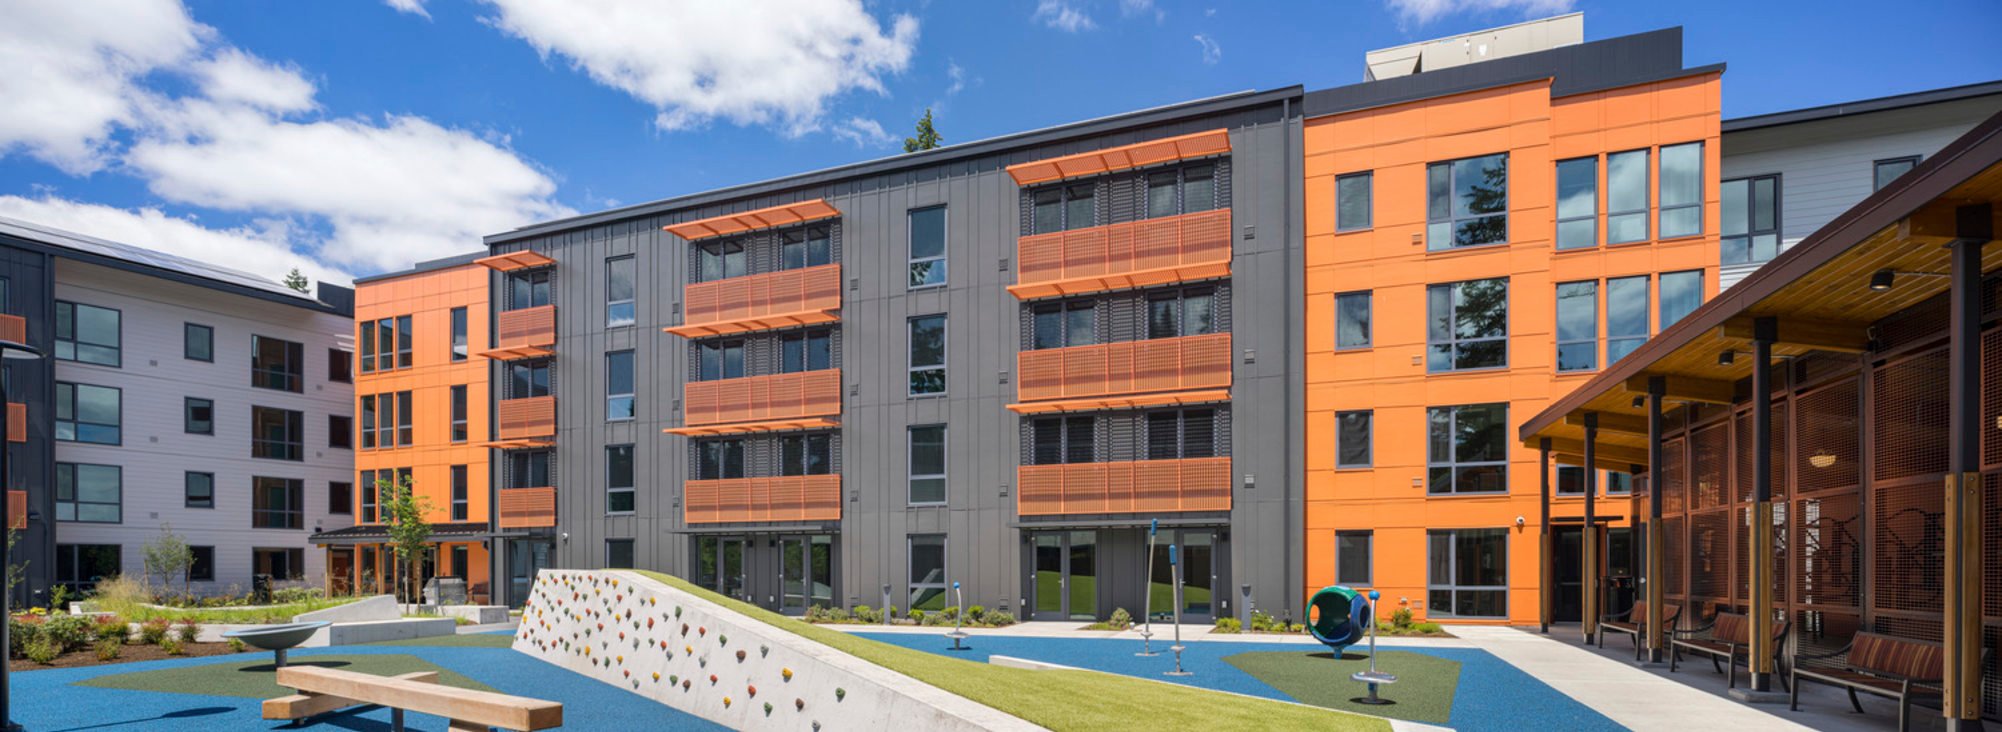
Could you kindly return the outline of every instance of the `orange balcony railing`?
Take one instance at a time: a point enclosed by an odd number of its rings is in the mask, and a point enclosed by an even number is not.
[[[481,355],[504,360],[543,357],[553,354],[556,342],[555,305],[546,305],[537,307],[499,312],[496,321],[495,348]]]
[[[689,481],[685,483],[685,519],[688,524],[735,522],[835,521],[841,519],[841,479],[839,475],[799,476]]]
[[[556,493],[553,487],[534,487],[530,488],[505,488],[498,491],[498,528],[535,528],[556,526]]]
[[[15,315],[0,314],[0,340],[18,343],[25,343],[27,338],[25,318]]]
[[[501,400],[497,406],[498,437],[502,440],[512,440],[554,436],[556,427],[555,414],[555,398],[547,396]]]
[[[1228,457],[1026,466],[1018,467],[1018,515],[1046,515],[1153,512],[1226,511],[1231,508],[1231,463]]]
[[[27,525],[28,505],[27,490],[8,490],[6,495],[8,514],[10,521],[9,529],[17,530],[25,529]]]
[[[1232,342],[1229,332],[1176,338],[1144,340],[1022,352],[1018,354],[1018,398],[1022,401],[1077,399],[1142,393],[1224,389],[1232,384],[1231,356]]]
[[[841,267],[838,263],[692,284],[686,288],[684,325],[666,328],[666,332],[691,338],[836,321],[841,303]]]
[[[25,404],[17,403],[8,403],[6,411],[6,439],[10,442],[27,442],[27,409]]]
[[[841,373],[840,369],[825,369],[816,371],[687,383],[685,391],[685,424],[691,427],[717,424],[767,422],[840,415],[842,403],[840,391]]]
[[[1228,276],[1232,256],[1231,212],[1227,209],[1021,237],[1018,241],[1018,283],[1008,289],[1019,298],[1025,299],[1123,289]]]

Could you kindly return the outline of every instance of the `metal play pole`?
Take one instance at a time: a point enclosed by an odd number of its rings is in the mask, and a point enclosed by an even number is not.
[[[969,636],[962,630],[962,623],[965,613],[959,582],[955,581],[952,587],[955,594],[955,602],[958,609],[954,617],[955,626],[954,630],[946,635],[954,641],[951,650],[957,651],[970,650],[961,645],[962,640]]]
[[[1352,674],[1352,680],[1367,683],[1367,697],[1351,698],[1353,702],[1372,705],[1393,704],[1391,700],[1383,699],[1378,696],[1378,688],[1380,684],[1396,683],[1397,679],[1395,675],[1379,672],[1376,665],[1377,655],[1376,647],[1377,625],[1375,610],[1376,601],[1380,598],[1380,592],[1373,590],[1369,592],[1370,606],[1370,625],[1369,632],[1370,656],[1369,670]]]
[[[1139,633],[1143,640],[1143,651],[1135,654],[1137,656],[1151,656],[1159,655],[1151,650],[1151,593],[1152,567],[1156,544],[1156,537],[1158,529],[1158,518],[1150,522],[1147,558],[1147,570],[1144,580],[1145,596],[1143,600],[1143,627]]]
[[[1183,669],[1181,656],[1185,648],[1181,640],[1179,628],[1179,610],[1182,606],[1182,587],[1178,556],[1178,547],[1172,543],[1169,548],[1174,607],[1170,610],[1173,618],[1175,643],[1171,648],[1175,655],[1176,666],[1174,670],[1165,674],[1172,676],[1186,676],[1191,674]]]

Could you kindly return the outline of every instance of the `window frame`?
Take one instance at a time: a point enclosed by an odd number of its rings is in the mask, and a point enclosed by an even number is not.
[[[1373,226],[1373,208],[1374,204],[1373,185],[1373,170],[1351,172],[1335,176],[1335,233],[1347,233],[1371,230]],[[1361,181],[1362,208],[1360,223],[1345,221],[1343,213],[1344,184]]]
[[[54,305],[52,329],[54,333],[52,354],[55,360],[117,368],[122,368],[123,319],[122,310],[118,309],[67,300],[56,299]],[[116,322],[115,342],[108,345],[102,342],[81,340],[78,333],[79,317],[78,308],[90,308],[111,313]],[[112,358],[111,363],[77,358],[79,345],[111,350]],[[69,309],[70,336],[65,339],[62,334],[62,310]],[[68,345],[69,356],[64,356],[64,345]]]
[[[468,306],[452,307],[448,314],[449,324],[449,361],[454,363],[467,361],[470,356],[470,327]]]
[[[950,544],[948,535],[940,533],[908,535],[906,544],[906,609],[921,609],[916,599],[920,590],[937,590],[936,601],[946,604],[939,607],[949,606],[952,601],[945,595],[951,584],[950,555]],[[917,574],[916,549],[921,541],[927,545],[933,542],[937,544],[940,561],[938,582],[920,582]]]
[[[1338,293],[1334,295],[1335,317],[1334,351],[1359,351],[1373,349],[1373,289]],[[1359,300],[1362,304],[1362,319],[1356,327],[1360,328],[1360,343],[1344,344],[1344,326],[1348,321],[1345,315],[1350,309],[1343,306],[1345,300],[1352,304]]]
[[[376,369],[377,333],[377,323],[372,319],[358,320],[357,351],[358,372],[364,374],[374,373]]]
[[[1643,243],[1652,240],[1653,224],[1654,183],[1652,174],[1656,156],[1651,147],[1613,152],[1606,155],[1605,195],[1606,221],[1604,239],[1607,246]],[[1641,202],[1639,208],[1615,208],[1615,181],[1613,175],[1613,167],[1616,159],[1634,155],[1641,156],[1640,193]],[[1615,220],[1637,217],[1642,223],[1640,234],[1637,238],[1627,238],[1615,239],[1616,233]]]
[[[206,471],[184,471],[184,508],[195,509],[215,509],[215,473]],[[194,482],[198,477],[206,480],[207,495],[205,499],[197,497]],[[205,500],[206,505],[202,505]]]
[[[705,438],[691,441],[696,453],[695,465],[696,481],[735,480],[751,477],[751,440],[741,436]]]
[[[1509,600],[1508,576],[1509,532],[1507,528],[1457,528],[1453,529],[1428,529],[1426,533],[1427,562],[1426,597],[1428,613],[1434,617],[1461,618],[1508,618]],[[1460,566],[1458,537],[1462,532],[1482,532],[1500,536],[1500,554],[1495,564],[1501,575],[1501,585],[1462,585],[1458,572]],[[1501,600],[1500,612],[1496,615],[1460,615],[1452,611],[1457,605],[1458,594],[1464,591],[1497,593]],[[1433,557],[1433,536],[1446,536],[1449,554],[1444,565],[1452,576],[1448,584],[1436,584],[1430,570],[1438,566]],[[1432,592],[1447,591],[1452,600],[1443,611],[1432,602]]]
[[[304,458],[304,411],[294,410],[252,404],[251,429],[251,458],[301,462]],[[285,430],[291,433],[283,439],[273,439],[263,436],[260,432],[266,425],[260,421],[260,414],[276,413],[284,423]]]
[[[778,271],[790,271],[835,264],[833,226],[824,223],[793,227],[782,230],[777,235],[779,248]],[[789,261],[796,246],[799,253],[797,263]],[[815,242],[822,242],[820,257],[815,256]]]
[[[1555,185],[1553,247],[1556,252],[1598,248],[1600,238],[1599,224],[1600,192],[1600,155],[1593,155],[1559,160],[1554,163]],[[1576,165],[1581,163],[1589,165],[1590,210],[1584,213],[1566,216],[1562,213],[1565,200],[1565,169],[1567,165]],[[1574,243],[1566,246],[1564,233],[1566,228],[1565,224],[1583,222],[1589,225],[1588,242],[1580,244]]]
[[[469,438],[469,417],[468,384],[450,385],[448,392],[449,406],[449,421],[448,441],[455,444],[468,442]]]
[[[1427,407],[1426,416],[1426,497],[1433,498],[1468,496],[1505,496],[1511,492],[1508,482],[1509,460],[1509,442],[1507,438],[1510,402],[1483,403]],[[1459,420],[1462,409],[1500,407],[1500,417],[1491,428],[1497,430],[1500,438],[1497,442],[1500,454],[1491,460],[1460,461]],[[1499,490],[1459,491],[1461,470],[1469,468],[1499,468]],[[1436,421],[1434,412],[1448,411],[1447,429],[1449,458],[1441,462],[1433,451],[1435,446],[1432,431]],[[1445,490],[1438,489],[1439,470],[1446,470]]]
[[[1777,257],[1785,247],[1783,215],[1784,205],[1784,175],[1780,173],[1767,173],[1739,177],[1720,181],[1720,212],[1719,235],[1720,263],[1724,265],[1760,265]],[[1729,210],[1729,190],[1734,183],[1744,183],[1744,198],[1745,232],[1734,234],[1724,230],[1729,217],[1721,212]],[[1770,180],[1772,184],[1771,228],[1762,229],[1757,226],[1757,184],[1762,180]],[[1772,256],[1762,259],[1757,257],[1756,241],[1763,236],[1772,236]],[[1728,241],[1742,238],[1744,255],[1742,259],[1733,258]]]
[[[809,432],[783,435],[779,440],[779,475],[783,477],[797,477],[834,474],[834,467],[833,432]],[[814,460],[817,452],[822,459],[817,470]]]
[[[1351,587],[1373,587],[1374,531],[1367,529],[1352,529],[1350,530],[1336,530],[1335,535],[1334,584]],[[1360,537],[1364,556],[1362,572],[1365,574],[1359,582],[1344,575],[1344,538],[1352,540]]]
[[[1657,240],[1669,240],[1700,236],[1704,233],[1704,221],[1703,212],[1705,201],[1704,189],[1706,184],[1704,173],[1707,166],[1705,141],[1700,140],[1659,146],[1656,177],[1657,183],[1655,232]],[[1696,185],[1693,200],[1672,204],[1668,202],[1671,187],[1660,169],[1672,152],[1678,152],[1692,147],[1696,150],[1695,169],[1692,178]],[[1696,215],[1694,231],[1672,233],[1666,223],[1671,212],[1678,212],[1692,209]]]
[[[123,524],[123,466],[105,464],[58,461],[55,465],[55,478],[51,481],[55,486],[56,523]],[[117,496],[115,501],[82,501],[78,483],[82,472],[79,468],[108,469],[117,481]],[[116,506],[117,516],[110,520],[87,520],[76,518],[81,514],[79,507],[86,506]],[[63,500],[64,468],[68,468],[70,499]],[[65,504],[69,506],[68,518],[63,518]]]
[[[1217,285],[1201,284],[1167,288],[1146,293],[1142,303],[1144,308],[1143,340],[1182,338],[1228,332],[1221,322],[1221,290]],[[1189,325],[1190,300],[1197,298],[1205,300],[1207,305],[1204,311],[1208,328],[1198,333]],[[1167,303],[1172,312],[1172,324],[1167,335],[1156,334],[1156,303]]]
[[[947,313],[935,313],[907,317],[907,398],[934,398],[947,396],[949,392],[949,318]],[[917,329],[920,321],[938,320],[938,364],[917,365]],[[938,374],[936,391],[919,391],[916,379],[920,373],[934,372]]]
[[[304,343],[274,337],[251,334],[251,387],[294,393],[304,393],[305,364],[303,355]],[[283,363],[275,366],[263,363],[262,344],[267,340],[283,344]],[[261,382],[260,377],[277,377],[282,386],[271,386]],[[380,369],[385,371],[394,369]]]
[[[811,327],[788,331],[779,335],[780,355],[780,373],[805,373],[835,368],[834,347],[834,329],[830,327]],[[825,354],[825,365],[815,367],[815,357],[823,350]],[[797,348],[798,362],[796,366],[792,361]],[[825,349],[815,349],[817,340]]]
[[[1029,307],[1030,325],[1029,350],[1050,350],[1099,344],[1098,331],[1098,309],[1096,300],[1088,297],[1035,303]],[[1073,313],[1084,312],[1092,324],[1087,343],[1072,343],[1076,330],[1073,326]],[[1045,333],[1041,317],[1052,312],[1056,317],[1056,325],[1054,333],[1055,345],[1042,345],[1042,337]]]
[[[1145,460],[1182,460],[1227,457],[1227,450],[1218,449],[1217,436],[1225,431],[1218,424],[1227,420],[1224,410],[1216,406],[1192,407],[1148,410],[1144,412],[1140,424],[1144,432],[1141,446]],[[1158,449],[1164,447],[1155,441],[1154,427],[1157,417],[1167,417],[1166,421],[1174,424],[1175,434],[1171,442],[1172,450]],[[1209,434],[1207,445],[1191,437],[1191,425],[1206,423]],[[1067,451],[1070,444],[1067,436],[1065,446]],[[1163,453],[1173,453],[1163,457],[1156,457]],[[1197,445],[1205,445],[1199,449],[1191,449]],[[1094,423],[1094,433],[1100,431]],[[1094,443],[1094,453],[1100,452]],[[1116,440],[1116,435],[1107,435]]]
[[[636,542],[634,538],[606,538],[605,543],[605,567],[609,569],[631,569],[631,565],[637,565]],[[614,561],[621,546],[629,561],[622,565]]]
[[[637,319],[636,305],[638,272],[636,254],[627,254],[605,258],[605,285],[606,289],[605,312],[605,328],[630,327],[636,325]],[[627,282],[625,286],[627,296],[623,298],[614,298],[617,288],[616,277],[620,272],[620,267],[626,267]],[[624,318],[617,317],[623,307]]]
[[[1097,180],[1084,182],[1064,181],[1048,184],[1027,192],[1030,205],[1029,222],[1032,236],[1094,227],[1098,225],[1099,200]],[[1040,219],[1040,207],[1045,204],[1039,199],[1048,194],[1054,194],[1057,217],[1055,229],[1043,229]],[[1080,224],[1071,220],[1073,203],[1086,199],[1090,201],[1091,210],[1088,222]],[[1088,192],[1082,198],[1072,195],[1080,189]]]
[[[605,413],[604,420],[609,423],[635,421],[637,414],[636,390],[637,374],[636,354],[633,348],[609,352],[604,355],[606,380]],[[619,360],[625,361],[625,391],[618,391],[617,370]],[[622,416],[616,411],[619,404],[624,407]]]
[[[1510,277],[1500,277],[1427,284],[1427,314],[1426,369],[1428,374],[1438,374],[1506,370],[1511,362],[1510,321],[1512,314],[1512,294]],[[1458,335],[1460,306],[1457,302],[1459,289],[1466,285],[1487,282],[1500,282],[1502,289],[1502,331],[1499,335],[1463,338]],[[1462,367],[1457,366],[1462,345],[1499,342],[1501,346],[1501,359],[1499,364]],[[1442,289],[1447,293],[1446,305],[1449,309],[1447,329],[1450,334],[1446,341],[1435,341],[1432,326],[1439,318],[1431,312],[1434,291]],[[1434,364],[1434,351],[1442,346],[1447,348],[1448,367],[1436,368]]]
[[[949,275],[946,269],[949,261],[950,239],[950,212],[946,204],[942,203],[908,209],[906,221],[906,244],[907,264],[906,291],[912,291],[944,287],[949,284]],[[940,237],[938,254],[934,256],[918,257],[916,251],[918,233],[917,215],[931,211],[940,211],[939,233]],[[921,282],[918,277],[921,265],[925,274]],[[935,269],[937,274],[934,282],[931,274]]]
[[[1648,273],[1621,277],[1610,277],[1605,280],[1602,289],[1605,337],[1605,363],[1610,366],[1631,353],[1652,336],[1650,329],[1654,315],[1650,311],[1653,295],[1651,277]],[[1616,335],[1613,331],[1615,323],[1614,301],[1616,285],[1630,287],[1637,284],[1641,289],[1639,304],[1640,312],[1636,321],[1640,329],[1638,333],[1629,332]],[[1614,355],[1616,343],[1627,344],[1628,348],[1618,356]]]
[[[213,399],[189,396],[184,398],[184,434],[214,436],[215,432],[215,403]],[[195,414],[194,413],[199,405],[207,408],[209,415],[206,429],[197,429]]]
[[[353,516],[355,512],[354,499],[354,483],[342,481],[329,481],[328,486],[328,514],[333,515]]]
[[[1592,372],[1599,369],[1600,350],[1599,339],[1600,324],[1599,311],[1601,296],[1601,289],[1597,280],[1568,281],[1555,284],[1553,313],[1556,321],[1553,328],[1554,354],[1554,370],[1560,374]],[[1575,303],[1581,300],[1585,303],[1590,318],[1586,328],[1589,334],[1585,337],[1566,337],[1564,325],[1566,313],[1565,306],[1567,302]],[[1587,346],[1583,351],[1590,356],[1588,364],[1566,368],[1566,346]],[[1590,288],[1583,296],[1566,294],[1567,289]]]
[[[1428,163],[1426,169],[1426,218],[1425,239],[1427,252],[1444,252],[1488,246],[1504,246],[1511,243],[1509,182],[1510,152],[1504,151]],[[1460,216],[1455,213],[1455,183],[1457,175],[1453,167],[1461,162],[1500,158],[1503,178],[1501,207],[1499,211]],[[1463,245],[1458,243],[1457,231],[1462,223],[1501,216],[1501,238],[1497,240]],[[1443,217],[1434,217],[1431,187],[1434,169],[1445,169],[1445,212]],[[1443,232],[1446,236],[1443,245],[1435,233],[1435,227],[1446,226]]]
[[[123,399],[122,388],[77,382],[57,381],[54,401],[56,441],[84,444],[96,444],[122,446]],[[118,422],[114,424],[95,422],[86,422],[80,419],[78,392],[81,388],[108,390],[116,395],[118,403]],[[79,439],[82,425],[100,428],[108,427],[115,431],[112,441]],[[69,423],[71,436],[67,439],[61,436],[64,422]],[[64,387],[69,387],[70,398],[66,405],[62,397]],[[66,420],[60,417],[67,405],[71,417]]]
[[[1337,410],[1334,415],[1335,437],[1335,460],[1334,467],[1338,470],[1372,468],[1374,455],[1374,409],[1363,409],[1361,410]],[[1361,447],[1364,453],[1364,459],[1361,463],[1344,462],[1344,444],[1346,439],[1351,436],[1348,431],[1348,426],[1344,421],[1344,416],[1360,415],[1365,418],[1364,427],[1365,433],[1362,437],[1364,443]]]
[[[305,529],[304,480],[296,478],[252,475],[251,528],[256,529],[287,530],[301,530]],[[281,483],[286,495],[285,507],[259,507],[260,500],[266,495],[265,488],[270,486],[262,481],[277,481]],[[275,516],[282,525],[269,525]]]
[[[1904,174],[1917,167],[1923,160],[1923,155],[1908,155],[1872,160],[1872,193],[1878,192]],[[1881,180],[1881,171],[1885,166],[1909,164],[1905,171],[1887,181]]]
[[[1657,333],[1664,331],[1701,307],[1705,301],[1704,290],[1707,283],[1706,270],[1701,269],[1657,273],[1655,293],[1656,305]],[[1666,297],[1668,280],[1671,276],[1680,277],[1693,277],[1695,281],[1695,302],[1685,311],[1679,314],[1673,319],[1668,318],[1669,309]]]
[[[629,443],[604,446],[606,498],[604,511],[606,515],[631,515],[636,513],[637,456],[635,444]],[[615,453],[622,450],[625,454],[626,470],[625,485],[618,485],[615,479]],[[623,509],[615,508],[614,497],[621,494],[625,495],[627,507]]]
[[[455,464],[448,467],[449,505],[450,521],[461,522],[469,521],[469,466],[462,464]]]
[[[214,363],[214,330],[212,326],[189,322],[184,322],[184,360]],[[195,355],[191,348],[192,340],[197,333],[203,334],[206,356]]]
[[[1030,419],[1031,447],[1029,464],[1035,466],[1098,463],[1099,451],[1096,444],[1099,431],[1096,416],[1069,414]],[[1042,458],[1043,442],[1040,437],[1045,425],[1053,425],[1055,429],[1054,460],[1046,461]],[[1176,453],[1180,452],[1180,424],[1177,416]],[[1083,437],[1084,445],[1079,445],[1078,433],[1081,428],[1085,433]],[[1084,454],[1077,454],[1082,446]]]
[[[190,545],[189,550],[189,557],[190,561],[185,571],[185,582],[211,582],[215,580],[215,545]]]
[[[328,348],[328,382],[353,384],[354,353],[343,349]]]
[[[906,506],[947,506],[950,500],[949,477],[951,469],[949,451],[949,425],[944,423],[912,425],[906,426],[906,469],[907,479]],[[940,473],[917,473],[917,433],[921,430],[937,429]],[[938,500],[916,500],[916,487],[920,480],[938,482]]]

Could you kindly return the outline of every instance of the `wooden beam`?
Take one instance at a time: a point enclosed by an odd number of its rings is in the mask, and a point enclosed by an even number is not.
[[[1777,317],[1779,345],[1789,345],[1819,350],[1847,353],[1860,353],[1866,351],[1868,324],[1786,317]],[[1739,316],[1728,320],[1717,329],[1717,336],[1724,339],[1749,342],[1753,340],[1753,317]]]
[[[1643,436],[1648,436],[1647,418],[1641,416],[1607,412],[1598,412],[1598,430]],[[1583,412],[1575,412],[1565,416],[1565,423],[1582,426],[1584,422]]]
[[[452,687],[314,666],[287,666],[277,670],[277,685],[296,689],[303,693],[315,693],[447,718],[454,721],[513,730],[538,730],[560,727],[562,723],[562,704],[555,702],[490,692]]]
[[[1647,451],[1643,449],[1610,444],[1600,441],[1595,448],[1597,461],[1603,466],[1612,465],[1623,471],[1634,465],[1647,465]],[[1572,465],[1581,462],[1584,450],[1582,440],[1558,438],[1552,440],[1552,452],[1572,459]]]
[[[1733,404],[1735,388],[1733,382],[1676,375],[1665,375],[1666,391],[1663,398],[1673,401],[1684,401],[1726,405]],[[1627,391],[1642,394],[1647,393],[1648,373],[1631,377],[1626,384]]]
[[[1914,246],[1925,243],[1943,244],[1960,237],[1959,207],[1976,202],[1965,199],[1951,199],[1941,198],[1930,203],[1897,222],[1899,238],[1912,240]],[[1994,219],[1989,231],[2002,231],[2002,207],[1997,207],[1990,212]]]
[[[262,704],[262,718],[273,720],[294,720],[317,715],[350,706],[357,706],[364,702],[337,696],[309,692],[264,700]],[[391,678],[422,683],[438,683],[439,674],[435,671],[420,671],[398,675]]]

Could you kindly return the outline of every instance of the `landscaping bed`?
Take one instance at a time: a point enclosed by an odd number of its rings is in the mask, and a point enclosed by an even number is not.
[[[214,656],[239,653],[226,643],[188,643],[182,645],[180,655],[171,655],[160,646],[129,643],[123,646],[119,655],[110,661],[101,660],[94,647],[66,652],[45,664],[17,657],[9,660],[9,670],[15,672],[21,672],[55,668],[69,668],[172,659],[177,658]]]

